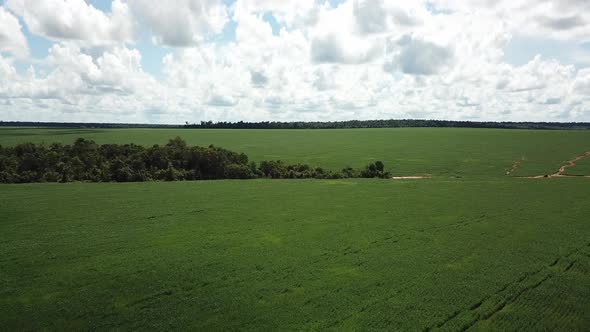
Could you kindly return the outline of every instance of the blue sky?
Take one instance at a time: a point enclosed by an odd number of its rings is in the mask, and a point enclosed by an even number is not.
[[[589,121],[588,96],[590,92],[590,36],[589,3],[584,1],[559,1],[505,0],[486,4],[473,0],[399,2],[391,0],[287,0],[278,2],[262,0],[175,0],[167,2],[111,0],[5,0],[0,3],[0,83],[0,119],[88,120],[178,122],[208,120],[298,120],[419,117],[452,119]]]

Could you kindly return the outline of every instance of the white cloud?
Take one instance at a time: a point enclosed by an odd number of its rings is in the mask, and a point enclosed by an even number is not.
[[[0,55],[0,116],[5,119],[16,119],[157,122],[264,120],[328,120],[394,118],[432,118],[462,120],[590,121],[590,72],[564,60],[558,61],[542,54],[521,65],[506,63],[504,51],[513,37],[526,35],[550,41],[582,42],[587,39],[586,23],[587,2],[572,0],[562,2],[522,0],[494,2],[486,0],[447,1],[441,2],[378,0],[348,0],[334,7],[325,2],[312,0],[240,0],[228,7],[221,1],[190,0],[159,2],[144,0],[116,1],[111,12],[89,17],[96,25],[114,27],[89,33],[74,13],[80,1],[60,1],[72,7],[50,18],[34,2],[9,0],[11,11],[55,42],[46,58],[36,60],[28,73],[18,72],[18,59]],[[138,41],[132,41],[132,32],[148,35],[169,53],[162,58],[161,73],[157,79],[142,69]],[[225,27],[236,26],[235,40],[218,41]],[[123,38],[107,37],[120,26]],[[36,6],[34,19],[23,13]],[[590,58],[590,51],[580,50],[580,56]],[[87,5],[78,11],[97,10]],[[41,4],[58,2],[43,0]]]
[[[353,11],[355,20],[361,33],[366,34],[384,32],[387,28],[387,14],[385,10],[383,0],[376,0],[372,1],[364,0],[354,0]]]
[[[9,53],[19,58],[25,58],[29,53],[27,42],[25,37],[22,32],[20,23],[17,18],[0,6],[0,52],[4,52]]]
[[[318,19],[317,15],[320,7],[317,1],[313,0],[283,0],[279,1],[273,0],[241,0],[236,2],[235,7],[236,13],[251,14],[255,14],[272,13],[276,20],[290,28],[302,28],[316,23]]]
[[[453,52],[451,49],[438,45],[432,42],[416,39],[411,36],[405,36],[388,47],[388,49],[393,49],[395,53],[391,62],[385,64],[385,69],[389,71],[397,69],[401,70],[404,74],[421,75],[432,75],[441,72],[444,68],[449,66],[452,62]]]
[[[265,72],[252,70],[250,72],[251,78],[251,82],[254,86],[259,87],[263,87],[267,84],[269,80],[267,76],[263,73]]]
[[[113,10],[109,13],[105,13],[82,0],[7,0],[7,7],[22,18],[31,33],[54,40],[71,40],[92,45],[133,40],[133,21],[130,16],[128,6],[119,0],[114,0],[111,6]]]
[[[208,104],[212,106],[216,106],[225,107],[235,106],[238,102],[236,99],[231,96],[227,96],[216,94],[212,94],[208,100]]]
[[[423,23],[423,19],[426,14],[426,10],[416,2],[404,2],[387,0],[354,0],[353,5],[353,13],[355,18],[355,22],[357,26],[357,32],[363,34],[382,33],[390,31],[393,29],[403,30],[405,28],[414,27]]]
[[[356,64],[369,63],[383,54],[383,39],[377,36],[367,36],[371,29],[376,29],[375,27],[360,23],[359,19],[356,15],[358,2],[355,0],[344,3],[333,9],[324,7],[319,11],[317,23],[310,28],[309,32],[311,43],[311,50],[310,54],[311,58],[314,63],[333,63]],[[369,12],[362,18],[367,19],[372,19]],[[361,27],[361,34],[356,28]],[[379,29],[385,28],[381,26]]]
[[[93,115],[118,118],[131,112],[135,116],[135,121],[142,121],[142,117],[136,117],[146,109],[161,107],[166,101],[159,84],[142,70],[140,63],[141,56],[137,50],[115,47],[104,52],[95,58],[85,53],[77,46],[55,44],[49,51],[49,55],[38,64],[39,71],[45,74],[38,74],[32,66],[27,74],[19,74],[4,60],[0,57],[0,76],[6,79],[0,79],[0,98],[10,102],[11,107],[18,105],[30,110],[27,114],[19,114],[18,118],[30,120],[50,120],[61,113],[62,121],[71,121],[73,116],[77,120],[93,121]],[[5,112],[13,113],[18,110],[12,108]]]
[[[356,64],[366,63],[371,61],[378,57],[382,53],[382,49],[379,44],[373,44],[362,40],[350,41],[344,40],[340,35],[328,35],[314,38],[311,43],[311,58],[314,63],[333,63]]]
[[[228,21],[228,16],[227,9],[222,0],[180,0],[164,1],[142,0],[132,0],[128,2],[134,14],[143,25],[152,32],[154,40],[157,44],[176,47],[186,47],[194,45],[204,40],[208,34],[219,34]]]
[[[481,0],[433,0],[434,7],[441,11],[449,10],[469,13],[480,12],[488,12],[492,14],[499,20],[507,22],[516,33],[531,36],[540,36],[546,38],[553,38],[565,40],[590,40],[590,19],[585,15],[590,9],[590,2],[583,0],[501,0],[497,1]]]
[[[16,78],[16,71],[9,61],[0,55],[0,82],[3,82],[2,86],[9,83],[15,76]]]
[[[573,83],[573,88],[574,92],[578,93],[587,97],[590,98],[590,69],[583,69],[585,70],[580,70]]]

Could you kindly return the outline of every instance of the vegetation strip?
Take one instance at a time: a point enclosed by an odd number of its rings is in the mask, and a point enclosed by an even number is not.
[[[384,164],[380,161],[371,163],[363,169],[344,168],[340,171],[325,170],[320,167],[312,167],[306,164],[286,164],[279,160],[255,162],[248,162],[248,156],[211,145],[209,147],[189,146],[181,138],[176,137],[163,146],[155,145],[148,148],[134,144],[110,144],[98,145],[94,141],[78,138],[73,145],[65,145],[54,143],[48,146],[31,143],[23,143],[12,147],[0,148],[0,183],[63,182],[81,181],[96,182],[139,182],[157,180],[171,181],[182,180],[245,179],[262,178],[280,178],[303,179],[308,178],[329,179],[352,178],[389,178],[390,174],[384,170]]]

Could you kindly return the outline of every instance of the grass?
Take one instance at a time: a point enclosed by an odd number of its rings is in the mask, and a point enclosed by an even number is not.
[[[428,327],[453,330],[458,326],[539,328],[539,309],[549,303],[551,310],[543,312],[558,330],[583,330],[590,325],[588,296],[590,237],[588,183],[574,179],[551,179],[540,181],[507,178],[495,180],[451,180],[395,181],[373,180],[273,180],[106,184],[41,184],[0,186],[0,232],[4,235],[0,244],[0,279],[3,285],[0,300],[0,325],[7,329],[109,329],[274,330],[278,329],[319,330],[366,329],[416,330]],[[537,279],[556,274],[536,287]],[[500,301],[507,301],[503,310],[496,310]],[[477,303],[483,303],[476,312],[470,312]],[[573,268],[564,269],[573,260]]]
[[[590,131],[555,131],[435,128],[312,130],[198,130],[176,129],[85,129],[81,130],[65,129],[0,129],[0,145],[9,146],[22,142],[50,143],[54,142],[71,143],[78,137],[90,138],[99,143],[133,143],[145,145],[162,144],[179,135],[191,145],[215,145],[239,152],[244,152],[255,161],[279,159],[290,162],[301,162],[333,169],[340,169],[346,166],[358,168],[380,159],[394,175],[402,176],[426,174],[445,177],[503,177],[514,161],[521,161],[513,176],[540,175],[556,170],[566,161],[589,150]]]
[[[580,160],[576,162],[576,165],[567,169],[566,170],[565,174],[567,175],[586,176],[590,176],[590,157],[586,157],[586,158]]]
[[[88,183],[0,185],[0,325],[5,330],[240,330],[526,330],[585,331],[590,325],[590,204],[589,178],[523,179],[505,175],[514,163],[518,165],[512,176],[550,174],[571,158],[589,150],[590,132],[454,129],[256,130],[86,130],[0,129],[0,145],[13,145],[24,141],[69,143],[82,136],[104,143],[162,144],[178,134],[190,144],[212,144],[246,153],[255,160],[274,159],[338,168],[349,165],[357,167],[379,158],[397,175],[433,174],[433,179],[406,181],[357,179],[341,180],[269,180],[125,183]],[[590,159],[585,159],[567,172],[586,168]]]

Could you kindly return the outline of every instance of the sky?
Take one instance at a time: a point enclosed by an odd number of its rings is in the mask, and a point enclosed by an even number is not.
[[[174,124],[204,121],[328,121],[359,119],[432,119],[488,121],[590,121],[590,0],[423,0],[409,1],[375,0],[53,0],[0,0],[0,121],[23,121],[162,123]]]

